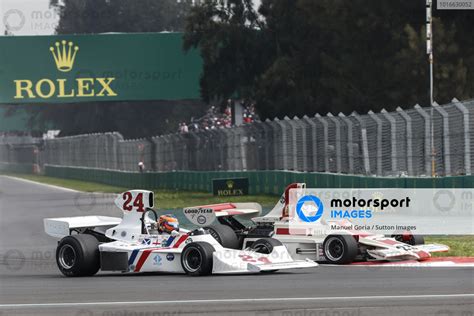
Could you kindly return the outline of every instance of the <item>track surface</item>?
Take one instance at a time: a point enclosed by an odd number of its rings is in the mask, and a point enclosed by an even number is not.
[[[89,195],[0,176],[0,315],[118,315],[122,316],[145,315],[215,314],[271,316],[276,315],[312,316],[321,315],[474,315],[474,268],[335,267],[323,266],[314,269],[280,272],[269,275],[251,275],[217,276],[194,278],[181,275],[133,275],[99,274],[95,277],[74,279],[62,277],[54,263],[55,239],[44,234],[42,221],[43,217],[80,216],[96,214],[120,216],[120,211],[111,206],[112,196]]]

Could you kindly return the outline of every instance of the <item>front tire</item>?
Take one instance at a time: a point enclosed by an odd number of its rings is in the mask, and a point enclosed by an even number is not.
[[[265,254],[269,254],[273,252],[274,247],[280,246],[283,245],[280,241],[273,238],[263,238],[257,240],[250,246],[250,250],[252,250],[258,253]],[[271,270],[261,271],[261,273],[273,273],[278,271],[276,268],[275,270]]]
[[[407,234],[403,234],[393,235],[391,237],[400,242],[406,243],[406,244],[414,246],[417,245],[423,245],[425,244],[424,237],[421,235],[415,235],[408,233]]]
[[[349,235],[331,235],[327,236],[323,243],[323,249],[324,255],[329,263],[336,264],[347,264],[352,263],[355,259],[358,253],[358,245],[356,241],[353,236]]]
[[[275,247],[283,245],[280,241],[272,238],[263,238],[255,241],[250,247],[250,249],[258,253],[265,254],[269,254],[273,252],[274,247]]]
[[[203,276],[212,274],[213,264],[213,253],[215,250],[213,246],[208,243],[204,242],[192,242],[185,246],[181,255],[181,263],[182,267],[186,274],[193,276]]]
[[[70,277],[91,276],[97,273],[100,268],[100,264],[99,241],[94,236],[86,234],[77,234],[79,235],[67,236],[60,241],[56,251],[56,260],[59,270],[66,276]]]

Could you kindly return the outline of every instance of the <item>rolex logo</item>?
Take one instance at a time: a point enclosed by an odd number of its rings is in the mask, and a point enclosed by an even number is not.
[[[228,188],[229,189],[233,189],[234,185],[234,182],[232,180],[228,180],[226,183],[226,184]]]
[[[114,91],[113,84],[116,77],[103,77],[93,78],[88,77],[64,78],[40,78],[37,80],[21,79],[13,80],[16,93],[13,99],[34,99],[38,98],[43,99],[88,98],[115,97],[119,95]],[[73,69],[76,57],[79,47],[71,41],[62,40],[56,42],[50,49],[56,65],[57,70],[63,73],[69,72]]]
[[[50,47],[50,50],[54,58],[56,65],[57,69],[62,72],[68,72],[72,70],[75,60],[76,55],[79,49],[79,46],[74,46],[73,42],[68,42],[64,39],[63,41],[55,43],[55,47]]]

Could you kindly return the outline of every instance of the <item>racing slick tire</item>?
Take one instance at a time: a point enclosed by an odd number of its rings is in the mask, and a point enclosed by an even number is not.
[[[66,236],[60,241],[56,250],[56,260],[59,270],[66,276],[70,277],[91,276],[97,273],[100,268],[100,263],[99,242],[96,237],[88,234],[77,234],[79,235]]]
[[[265,254],[269,254],[273,252],[274,247],[283,245],[280,241],[273,238],[263,238],[255,241],[250,247],[250,249],[258,253]]]
[[[408,233],[406,234],[396,234],[391,236],[391,237],[400,242],[402,242],[413,246],[417,245],[421,245],[425,244],[424,237],[421,235],[415,235]]]
[[[181,255],[181,263],[182,267],[186,274],[193,276],[203,276],[212,274],[213,264],[213,253],[215,250],[213,246],[208,243],[204,242],[192,242],[187,245],[184,248]]]
[[[273,252],[274,247],[283,245],[280,241],[273,238],[263,238],[255,241],[250,247],[250,249],[258,253],[267,254],[269,254]],[[279,270],[276,269],[274,270],[261,271],[261,273],[273,273]]]
[[[212,237],[218,241],[224,248],[235,249],[239,249],[239,239],[237,235],[234,230],[230,227],[222,224],[216,224],[218,225],[213,225],[203,228],[210,232]]]
[[[354,237],[350,235],[330,235],[326,237],[323,243],[323,252],[326,259],[329,263],[336,264],[347,264],[352,263],[355,259],[358,253],[358,244]]]

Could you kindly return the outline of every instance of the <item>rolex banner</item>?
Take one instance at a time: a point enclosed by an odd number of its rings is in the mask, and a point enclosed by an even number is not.
[[[249,194],[249,178],[234,178],[232,179],[213,179],[212,182],[213,191],[213,195],[218,196],[241,196]]]
[[[199,98],[199,78],[203,67],[198,51],[192,50],[186,53],[182,49],[182,34],[174,33],[148,33],[146,34],[113,34],[89,35],[0,37],[0,103],[65,103],[91,101],[142,100],[166,100],[195,99]]]

